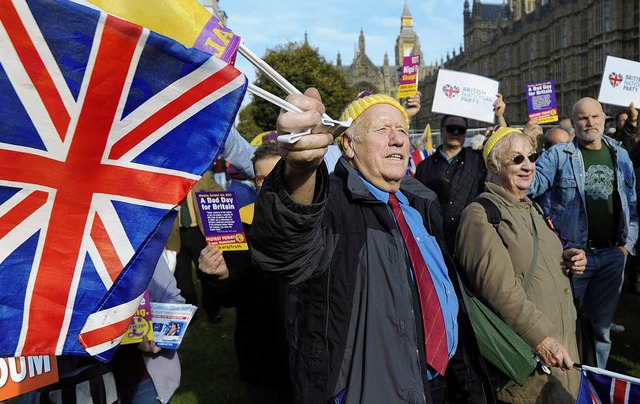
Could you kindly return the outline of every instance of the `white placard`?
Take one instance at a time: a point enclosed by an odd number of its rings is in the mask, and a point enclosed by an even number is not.
[[[612,56],[608,56],[606,62],[599,93],[598,100],[603,103],[620,106],[628,106],[632,100],[636,106],[640,105],[640,63]]]
[[[438,75],[434,97],[432,112],[459,116],[490,123],[494,122],[495,115],[493,109],[493,104],[496,100],[496,96],[499,90],[499,82],[482,76],[450,70],[440,69]]]

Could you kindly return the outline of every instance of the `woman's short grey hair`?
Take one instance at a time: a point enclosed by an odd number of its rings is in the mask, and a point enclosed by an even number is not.
[[[505,161],[510,158],[511,151],[518,139],[524,140],[531,145],[535,152],[536,145],[533,139],[523,133],[514,132],[507,135],[496,144],[488,155],[488,160],[489,166],[493,165],[496,169],[496,172],[500,172]],[[488,180],[492,181],[495,174],[492,170],[489,170]]]

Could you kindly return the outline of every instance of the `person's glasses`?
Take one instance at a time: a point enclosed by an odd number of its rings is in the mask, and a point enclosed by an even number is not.
[[[519,154],[512,158],[511,160],[514,164],[518,165],[523,163],[525,159],[525,156],[521,154]],[[527,156],[526,157],[531,163],[533,163],[537,160],[538,156],[538,152],[534,152]]]
[[[467,129],[466,127],[458,125],[445,125],[445,128],[448,133],[452,133],[456,132],[461,135],[463,135],[466,133]]]

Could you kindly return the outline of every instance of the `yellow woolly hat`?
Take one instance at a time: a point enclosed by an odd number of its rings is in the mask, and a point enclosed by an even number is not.
[[[344,121],[351,117],[354,121],[367,109],[377,104],[388,104],[393,106],[400,110],[404,117],[408,126],[409,123],[409,119],[405,110],[398,101],[391,97],[383,94],[373,94],[367,91],[362,91],[356,99],[346,106],[339,119],[340,121]]]
[[[488,158],[490,153],[498,142],[508,135],[514,133],[518,133],[523,134],[520,130],[514,128],[508,127],[501,127],[493,132],[493,133],[485,143],[483,150],[483,156],[486,166],[488,163]]]

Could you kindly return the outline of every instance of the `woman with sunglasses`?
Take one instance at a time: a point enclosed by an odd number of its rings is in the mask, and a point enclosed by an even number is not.
[[[575,403],[580,375],[578,371],[569,371],[578,357],[575,329],[576,312],[566,270],[583,271],[586,264],[585,251],[577,249],[563,250],[563,243],[545,218],[539,206],[525,195],[533,179],[537,155],[533,141],[519,130],[504,126],[493,133],[484,146],[483,156],[489,172],[485,190],[479,197],[489,200],[500,211],[500,221],[496,226],[489,222],[487,211],[478,201],[470,204],[463,212],[456,242],[456,251],[461,270],[474,294],[497,314],[536,351],[542,363],[551,368],[551,374],[546,374],[540,365],[536,368],[523,387],[510,381],[496,393],[500,402],[537,403]]]

